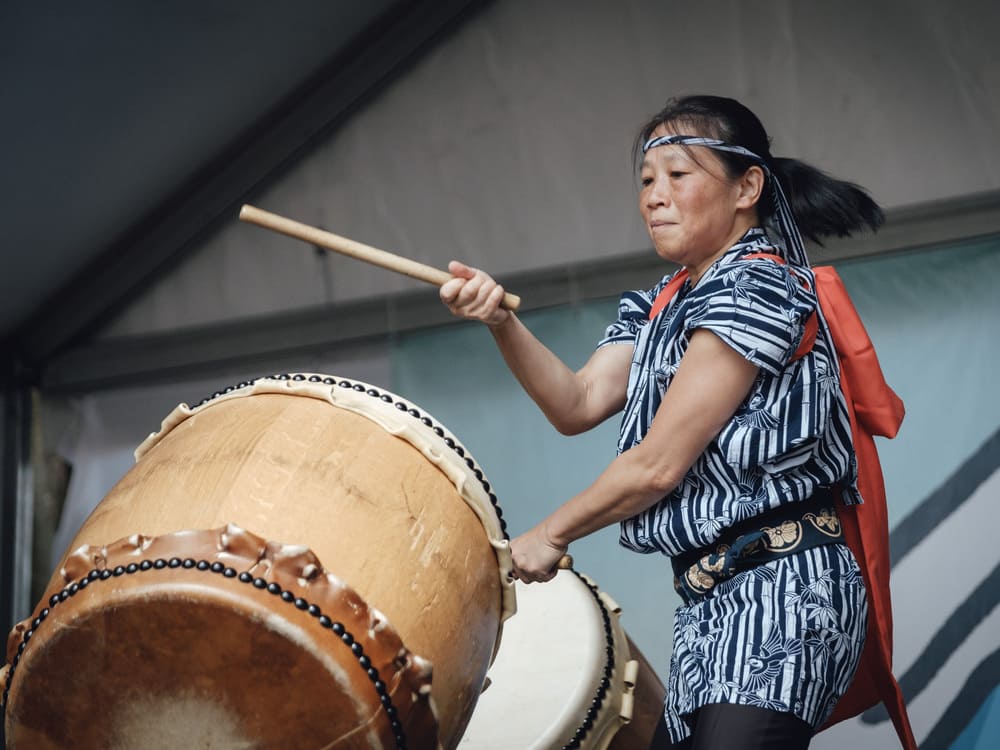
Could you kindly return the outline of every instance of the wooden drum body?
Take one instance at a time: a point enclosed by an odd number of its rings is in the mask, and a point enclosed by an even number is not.
[[[316,375],[285,375],[242,384],[191,409],[181,404],[137,450],[137,463],[106,496],[80,530],[37,611],[10,634],[4,683],[5,731],[12,747],[427,748],[456,746],[478,698],[504,621],[514,610],[509,551],[495,496],[469,453],[431,417],[399,397],[362,383]]]
[[[459,747],[463,750],[647,750],[663,709],[665,691],[658,677],[620,626],[618,605],[584,575],[564,569],[552,581],[528,585],[517,583],[518,612],[505,626],[503,643],[489,672],[489,685],[482,695]]]

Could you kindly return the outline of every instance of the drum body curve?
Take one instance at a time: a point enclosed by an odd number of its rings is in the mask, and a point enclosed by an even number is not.
[[[110,668],[94,672],[94,680],[114,682],[110,674],[151,660],[161,672],[181,660],[184,648],[199,631],[208,647],[199,658],[231,649],[241,654],[249,637],[260,640],[224,683],[225,658],[211,671],[178,672],[179,679],[225,692],[216,709],[204,711],[205,723],[243,722],[262,706],[273,706],[281,689],[249,708],[230,705],[252,685],[266,682],[269,667],[281,688],[302,703],[317,702],[315,713],[303,705],[294,717],[344,715],[360,726],[332,727],[327,738],[314,720],[304,735],[321,747],[379,747],[405,730],[402,714],[411,722],[409,746],[455,747],[476,703],[505,618],[513,611],[513,589],[507,581],[509,552],[497,503],[480,469],[456,439],[413,404],[370,385],[328,376],[297,375],[258,379],[215,396],[193,409],[180,405],[137,451],[137,463],[105,497],[81,528],[48,588],[50,619],[73,608],[88,632],[70,639],[71,623],[43,628],[36,610],[35,642],[28,644],[21,625],[9,642],[23,641],[21,674],[45,674],[47,653],[60,660],[83,643]],[[159,690],[161,714],[206,696],[195,689]],[[73,582],[87,579],[98,571],[86,591],[51,605]],[[166,570],[127,571],[129,562],[165,560]],[[316,687],[332,680],[345,695],[332,698]],[[297,649],[315,653],[289,673]],[[7,721],[17,701],[17,680],[12,682]],[[427,744],[428,720],[435,724],[433,744]],[[98,588],[110,593],[105,603],[94,598]],[[246,747],[271,746],[250,738]],[[174,581],[153,578],[173,571]],[[281,685],[283,674],[301,677]],[[359,700],[369,706],[343,707]]]

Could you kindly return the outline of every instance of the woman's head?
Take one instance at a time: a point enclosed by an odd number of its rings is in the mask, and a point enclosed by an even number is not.
[[[766,165],[770,160],[770,139],[760,121],[752,111],[734,99],[707,95],[695,95],[672,99],[641,128],[637,136],[633,150],[636,165],[641,161],[643,145],[656,133],[699,136],[718,140],[744,148],[760,157]],[[739,178],[751,167],[760,163],[750,157],[732,152],[714,151],[712,153],[724,168],[727,176],[731,179]],[[773,211],[773,204],[764,192],[758,207],[762,219]],[[692,158],[699,161],[699,154],[692,152]]]
[[[717,142],[710,149],[682,143],[668,147],[684,149],[695,162],[709,168],[713,165],[730,181],[738,181],[762,167],[766,180],[755,207],[759,223],[770,223],[773,218],[781,228],[786,244],[794,246],[791,261],[807,263],[798,233],[819,243],[823,237],[846,236],[864,228],[876,229],[885,221],[881,209],[862,187],[837,179],[799,160],[772,156],[770,149],[770,138],[757,116],[745,106],[730,98],[706,95],[696,95],[672,99],[639,130],[633,153],[636,165],[644,158],[643,147],[651,137],[665,135],[707,138]],[[750,154],[733,152],[732,147],[747,150]]]
[[[759,224],[756,206],[763,188],[764,176],[760,167],[750,167],[741,176],[729,177],[726,167],[713,150],[679,144],[666,144],[649,149],[644,155],[640,168],[639,209],[656,251],[662,258],[686,266],[694,281],[719,257],[743,237],[749,229]],[[658,127],[652,133],[656,137],[673,135]]]

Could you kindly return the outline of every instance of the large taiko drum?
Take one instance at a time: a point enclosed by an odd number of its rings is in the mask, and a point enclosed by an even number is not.
[[[562,570],[550,582],[527,585],[517,583],[517,614],[505,625],[503,643],[488,674],[488,687],[481,697],[459,747],[463,750],[554,750],[578,748],[582,750],[647,750],[662,712],[665,690],[656,674],[620,625],[620,607],[589,578],[572,570]]]
[[[1,676],[8,748],[82,748],[451,748],[457,745],[481,691],[504,621],[515,609],[508,543],[495,497],[478,464],[454,437],[423,410],[391,393],[352,380],[299,374],[257,379],[214,395],[194,408],[181,404],[136,451],[137,463],[100,503],[78,533],[33,616],[18,625],[8,638],[8,664]]]

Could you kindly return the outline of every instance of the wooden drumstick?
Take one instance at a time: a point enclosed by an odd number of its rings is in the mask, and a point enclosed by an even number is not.
[[[304,224],[250,205],[243,205],[239,214],[240,220],[257,225],[341,254],[438,286],[453,278],[448,272],[387,252],[309,225]],[[518,311],[521,302],[520,296],[505,292],[501,305],[507,310]]]

